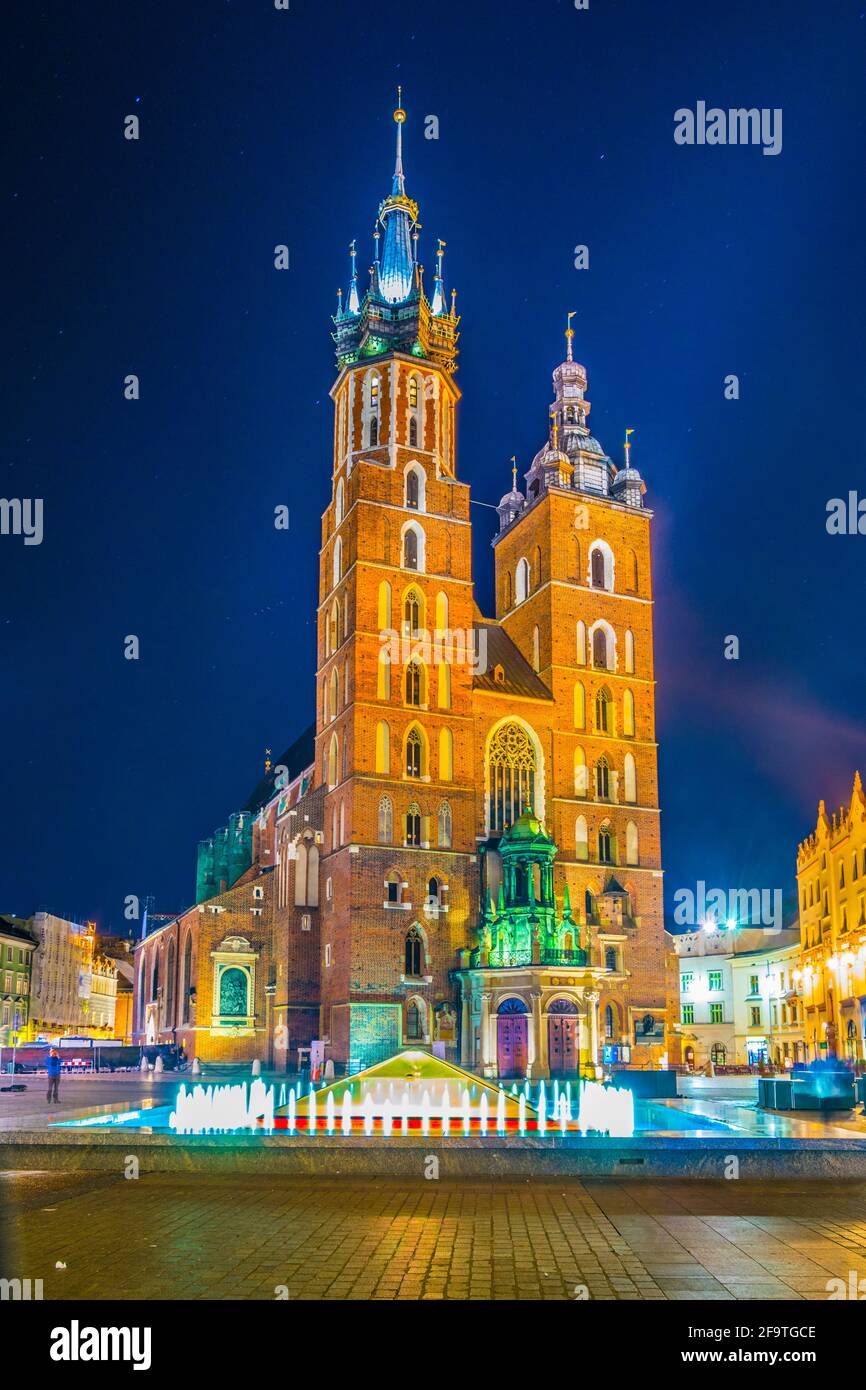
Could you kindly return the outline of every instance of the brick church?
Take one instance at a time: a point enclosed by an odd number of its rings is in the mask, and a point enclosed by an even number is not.
[[[333,319],[336,362],[331,496],[322,518],[314,727],[274,763],[244,809],[199,847],[196,904],[144,938],[136,950],[136,1040],[183,1044],[187,1057],[294,1069],[300,1049],[319,1039],[339,1070],[360,1068],[407,1045],[440,1046],[447,1057],[488,1076],[591,1074],[602,1060],[658,1065],[666,1051],[666,966],[655,731],[650,522],[643,480],[628,456],[617,466],[591,432],[586,369],[574,359],[570,320],[541,446],[523,480],[500,500],[494,550],[496,617],[483,617],[474,598],[469,484],[460,478],[456,448],[458,316],[444,284],[444,243],[440,242],[429,296],[418,256],[418,206],[406,192],[402,155],[403,109],[395,111],[397,156],[390,193],[379,206],[368,285],[360,286],[354,242],[349,285]]]

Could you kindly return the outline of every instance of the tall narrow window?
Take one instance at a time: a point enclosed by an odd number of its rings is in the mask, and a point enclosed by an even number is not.
[[[602,589],[606,588],[605,575],[604,555],[600,549],[594,549],[591,556],[591,581],[593,587]]]
[[[540,669],[540,635],[539,628],[536,624],[533,629],[532,664],[534,671],[538,672]]]
[[[638,830],[635,822],[628,822],[626,829],[626,861],[628,865],[637,865],[639,862],[639,847]]]
[[[411,728],[407,736],[406,745],[406,761],[405,766],[406,776],[412,778],[421,778],[423,770],[423,742],[420,732],[417,728]]]
[[[609,692],[603,688],[596,696],[596,727],[598,732],[606,734],[612,733],[611,698]]]
[[[593,665],[596,669],[608,670],[608,641],[606,629],[599,627],[593,632],[592,641]]]
[[[452,843],[452,811],[449,802],[442,802],[439,808],[438,817],[438,845],[442,848],[450,848]]]
[[[377,619],[380,632],[391,628],[391,587],[387,580],[380,581],[378,592]]]
[[[380,650],[377,668],[377,697],[381,700],[391,700],[391,675],[390,652],[388,646],[383,646]]]
[[[627,736],[634,736],[635,732],[635,716],[634,697],[631,690],[625,689],[623,697],[623,734]]]
[[[390,729],[387,721],[380,721],[376,727],[375,758],[375,771],[379,774],[388,774],[390,770]]]
[[[329,747],[328,764],[328,783],[330,789],[337,785],[339,774],[339,742],[336,733],[332,735]]]
[[[338,526],[342,523],[344,514],[345,492],[344,483],[341,477],[337,483],[335,501],[335,525]]]
[[[378,443],[379,427],[378,417],[374,415],[371,418],[369,424],[369,447],[377,447]]]
[[[537,764],[535,748],[529,734],[521,725],[512,722],[501,726],[491,738],[488,756],[488,791],[489,823],[491,831],[502,831],[515,822],[525,808],[534,804]]]
[[[420,707],[423,701],[424,681],[424,675],[421,663],[413,660],[406,666],[405,681],[405,699],[407,706]]]
[[[405,842],[408,847],[421,847],[421,810],[414,802],[408,809],[405,822]]]
[[[603,757],[596,763],[596,797],[600,800],[610,800],[610,771],[607,759]]]
[[[528,596],[530,589],[530,570],[529,563],[525,558],[521,558],[518,563],[516,573],[516,601],[518,604],[524,601]]]
[[[406,492],[405,503],[407,508],[418,509],[419,503],[419,482],[418,475],[415,469],[410,469],[406,476]],[[413,431],[418,430],[414,418],[410,423],[410,444],[417,443],[412,438]]]
[[[419,566],[418,561],[419,556],[418,537],[417,532],[410,527],[405,533],[403,543],[403,567],[409,569],[418,570]]]
[[[634,637],[631,630],[627,630],[625,634],[625,669],[627,673],[634,673],[635,669],[635,658]]]
[[[636,766],[634,757],[630,752],[625,754],[624,765],[624,780],[625,786],[624,793],[626,802],[633,803],[637,802],[636,773]]]
[[[339,583],[342,576],[342,540],[339,536],[335,539],[333,554],[333,571],[332,575],[333,585],[335,586]]]
[[[412,978],[421,978],[423,974],[423,942],[417,927],[412,926],[407,934],[405,941],[405,976]]]
[[[404,602],[404,624],[408,636],[414,637],[421,631],[421,620],[422,602],[421,597],[416,589],[410,589],[406,595]]]
[[[587,821],[585,816],[582,815],[577,817],[575,824],[575,855],[576,859],[584,861],[588,860],[588,838]]]
[[[585,728],[586,724],[586,707],[585,690],[582,683],[576,682],[574,690],[574,724],[576,729],[581,730]]]
[[[444,727],[440,730],[439,741],[439,776],[441,781],[451,781],[453,777],[453,737],[452,732],[448,727]]]
[[[378,842],[382,844],[390,844],[393,836],[393,810],[390,798],[384,797],[379,801],[377,825]]]
[[[576,658],[577,664],[582,666],[586,664],[587,653],[586,630],[586,625],[583,620],[579,620],[577,624],[576,635]]]
[[[576,796],[584,798],[587,794],[588,786],[587,767],[585,754],[583,748],[576,748],[574,762],[574,790]]]
[[[598,852],[599,862],[609,864],[613,862],[612,851],[612,835],[609,823],[605,823],[599,831],[598,838]]]

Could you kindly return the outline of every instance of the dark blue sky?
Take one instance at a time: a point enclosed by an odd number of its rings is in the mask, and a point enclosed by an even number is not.
[[[716,887],[793,887],[795,844],[813,825],[818,797],[837,803],[866,759],[863,626],[865,538],[826,535],[826,500],[865,485],[864,434],[864,0],[736,0],[723,6],[596,0],[582,13],[568,0],[440,0],[437,5],[292,0],[287,14],[267,0],[54,4],[23,0],[5,7],[4,324],[2,496],[45,498],[44,544],[0,536],[0,711],[3,734],[0,912],[47,907],[121,926],[124,895],[153,893],[159,910],[181,910],[193,897],[195,844],[243,802],[260,776],[264,746],[281,751],[312,717],[318,522],[330,488],[332,360],[329,319],[354,235],[366,269],[374,214],[392,173],[394,84],[404,83],[407,189],[422,207],[421,257],[431,273],[436,236],[448,241],[446,272],[463,316],[458,470],[479,500],[495,503],[508,484],[510,454],[525,468],[542,441],[565,312],[577,308],[575,354],[588,367],[593,429],[616,459],[626,424],[655,509],[656,639],[666,893],[702,878]],[[673,111],[697,104],[783,108],[783,151],[675,145]],[[490,612],[492,511],[474,508],[476,592]],[[123,401],[125,373],[141,376],[141,401]],[[273,246],[288,243],[292,270],[273,271]],[[291,506],[290,534],[274,531],[273,507]],[[137,144],[121,138],[127,112],[142,120]],[[141,660],[123,660],[123,637],[140,636]],[[740,375],[741,400],[723,400],[726,374]],[[722,659],[727,633],[741,638],[740,661]],[[590,270],[573,269],[575,244],[590,246]],[[440,140],[423,139],[425,115],[439,116]]]

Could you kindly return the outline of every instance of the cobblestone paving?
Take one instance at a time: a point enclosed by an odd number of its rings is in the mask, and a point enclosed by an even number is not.
[[[829,1278],[866,1277],[866,1184],[533,1182],[327,1180],[156,1175],[133,1181],[106,1175],[18,1173],[0,1175],[0,1222],[7,1235],[2,1275],[44,1279],[45,1298],[274,1299],[279,1285],[294,1299],[573,1299],[583,1286],[589,1299],[826,1299]]]

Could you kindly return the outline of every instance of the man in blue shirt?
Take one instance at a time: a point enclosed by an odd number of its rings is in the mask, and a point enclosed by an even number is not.
[[[47,1058],[48,1091],[47,1098],[49,1104],[54,1100],[59,1105],[59,1083],[61,1071],[61,1060],[57,1049],[52,1047]]]

